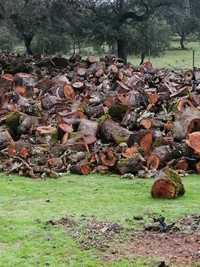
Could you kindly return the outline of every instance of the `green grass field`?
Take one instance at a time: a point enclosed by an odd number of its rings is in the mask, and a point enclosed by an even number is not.
[[[193,66],[193,50],[195,50],[195,65],[196,67],[200,67],[200,43],[198,42],[188,42],[186,45],[187,50],[181,50],[180,47],[179,42],[175,41],[171,43],[171,46],[169,50],[165,51],[165,53],[158,57],[151,57],[150,59],[154,66],[158,68],[180,69],[191,69]],[[140,58],[136,56],[132,56],[128,58],[130,62],[135,65],[138,65],[140,61]]]
[[[155,216],[164,215],[170,221],[181,217],[187,214],[199,213],[200,194],[199,193],[200,177],[195,175],[184,178],[184,183],[187,191],[185,196],[176,200],[153,200],[150,196],[150,188],[153,180],[122,180],[116,176],[106,176],[92,175],[84,177],[82,176],[69,176],[61,178],[57,180],[33,180],[26,178],[11,176],[7,177],[1,174],[0,179],[0,267],[21,267],[44,266],[59,267],[63,266],[72,267],[133,267],[154,266],[156,260],[140,259],[127,260],[111,263],[101,262],[96,255],[94,250],[83,251],[79,248],[78,244],[61,229],[52,227],[45,227],[45,223],[49,220],[59,219],[67,215],[76,217],[77,219],[84,215],[88,217],[94,216],[100,220],[107,220],[119,223],[127,227],[127,221],[133,221],[133,216],[144,216],[148,221],[148,216]]]

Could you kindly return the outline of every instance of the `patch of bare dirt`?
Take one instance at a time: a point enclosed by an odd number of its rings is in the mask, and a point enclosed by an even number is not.
[[[96,248],[99,252],[101,258],[106,261],[113,261],[127,258],[144,257],[159,260],[167,265],[158,265],[160,266],[171,266],[171,264],[188,267],[195,263],[200,265],[200,216],[192,215],[167,225],[163,217],[153,220],[152,224],[146,226],[143,231],[134,231],[131,229],[124,228],[120,225],[116,223],[98,221],[96,218],[88,219],[84,217],[80,221],[76,221],[72,218],[66,217],[56,221],[50,221],[49,224],[56,226],[63,226],[67,231],[80,245],[81,249],[87,249]]]
[[[141,233],[137,233],[133,234],[129,241],[124,244],[122,244],[114,251],[119,251],[115,254],[103,255],[104,260],[112,261],[122,259],[120,258],[140,257],[138,256],[159,259],[166,262],[170,264],[175,263],[180,264],[183,266],[189,266],[193,263],[200,263],[200,234],[194,234],[172,233],[166,233],[146,232]]]
[[[106,251],[111,245],[113,241],[117,239],[121,235],[123,231],[123,227],[120,225],[116,223],[107,222],[99,221],[94,218],[90,219],[83,218],[78,222],[77,223],[74,219],[67,217],[66,217],[56,221],[49,221],[50,224],[56,226],[64,226],[64,227],[71,236],[80,244],[81,248],[87,250],[93,248],[95,248],[101,251]]]

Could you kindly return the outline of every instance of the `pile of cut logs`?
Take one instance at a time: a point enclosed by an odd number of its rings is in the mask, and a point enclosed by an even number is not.
[[[19,57],[9,54],[0,54],[0,169],[8,173],[17,173],[24,176],[37,177],[49,176],[54,177],[60,174],[68,172],[87,175],[92,172],[104,173],[111,172],[123,175],[129,173],[142,177],[154,176],[156,171],[166,167],[185,172],[191,171],[200,173],[200,87],[198,82],[200,78],[198,70],[182,72],[177,72],[152,68],[152,64],[148,62],[138,68],[131,65],[124,65],[122,61],[113,56],[107,56],[99,60],[95,57],[91,56],[84,60],[77,55],[69,59],[59,57],[45,58],[37,57],[33,58]]]

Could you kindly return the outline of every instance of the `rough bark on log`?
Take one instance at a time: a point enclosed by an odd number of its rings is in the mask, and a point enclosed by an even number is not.
[[[128,130],[122,127],[117,123],[113,121],[110,119],[109,119],[102,123],[102,124],[100,127],[100,135],[102,139],[104,139],[109,142],[115,142],[116,144],[125,143],[127,142],[131,134],[132,133]]]
[[[118,172],[122,175],[126,174],[127,173],[137,174],[138,171],[142,169],[143,169],[144,162],[145,162],[143,157],[138,153],[133,156],[133,157],[126,159],[122,159],[118,161],[116,167]]]
[[[151,194],[153,198],[162,198],[173,199],[178,197],[184,195],[185,191],[185,190],[180,177],[175,171],[169,168],[166,168],[165,170],[161,172],[154,182],[151,190]]]

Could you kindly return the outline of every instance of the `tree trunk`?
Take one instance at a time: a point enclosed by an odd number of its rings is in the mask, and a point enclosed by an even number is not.
[[[182,50],[186,49],[185,48],[184,41],[185,43],[185,35],[183,34],[179,37],[181,37],[180,40],[180,45]]]
[[[144,62],[145,58],[145,52],[142,52],[141,55],[141,60],[140,64],[141,66]]]
[[[118,57],[122,59],[123,59],[124,63],[127,63],[127,57],[126,46],[126,42],[125,40],[120,38],[120,39],[117,40],[117,45]]]
[[[28,55],[33,55],[32,48],[31,50],[31,45],[33,38],[33,36],[24,36],[24,42],[26,49],[27,56]]]

